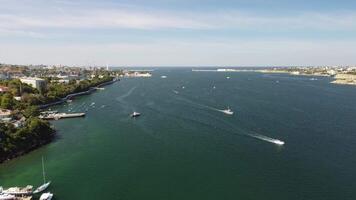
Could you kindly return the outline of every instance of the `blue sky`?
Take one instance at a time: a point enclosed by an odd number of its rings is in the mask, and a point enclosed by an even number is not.
[[[231,0],[114,0],[99,1],[89,0],[85,1],[53,0],[0,0],[0,63],[36,64],[99,65],[134,66],[269,66],[294,65],[356,65],[356,1],[336,0]]]

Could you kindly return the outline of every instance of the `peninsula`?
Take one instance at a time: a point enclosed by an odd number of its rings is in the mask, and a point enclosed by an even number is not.
[[[39,118],[40,113],[40,109],[61,103],[80,95],[89,94],[101,86],[111,83],[119,79],[117,78],[123,75],[122,70],[109,70],[102,68],[57,67],[53,66],[22,66],[16,65],[0,64],[0,163],[28,152],[52,141],[55,137],[55,129],[49,122]]]

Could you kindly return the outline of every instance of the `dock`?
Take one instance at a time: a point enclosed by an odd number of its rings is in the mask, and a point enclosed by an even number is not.
[[[52,113],[50,114],[43,114],[39,116],[39,118],[47,120],[57,120],[66,118],[70,118],[83,117],[87,114],[85,113]]]

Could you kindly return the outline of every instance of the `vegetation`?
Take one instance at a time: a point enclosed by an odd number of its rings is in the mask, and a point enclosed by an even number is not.
[[[0,108],[13,110],[13,120],[23,121],[23,126],[16,128],[13,123],[7,123],[0,122],[0,163],[6,160],[25,153],[32,150],[37,147],[49,142],[54,138],[55,132],[47,121],[42,120],[38,118],[39,113],[39,105],[55,102],[61,100],[69,94],[81,92],[89,90],[91,88],[110,81],[113,79],[109,74],[101,74],[100,79],[97,75],[94,79],[80,81],[72,80],[67,83],[58,83],[57,78],[46,78],[47,82],[47,86],[39,91],[26,84],[22,83],[18,79],[6,80],[0,81],[0,86],[7,87],[8,92],[0,93]],[[14,99],[15,95],[21,97],[21,102]]]
[[[51,141],[54,136],[55,132],[50,126],[50,124],[46,121],[41,120],[35,117],[31,117],[26,121],[25,125],[21,128],[16,128],[11,124],[0,123],[0,163],[8,159],[12,158],[25,153],[37,147],[47,143]]]

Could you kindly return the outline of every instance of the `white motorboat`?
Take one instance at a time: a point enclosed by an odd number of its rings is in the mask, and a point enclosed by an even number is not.
[[[221,111],[224,113],[228,115],[233,115],[234,112],[229,108],[226,109]]]
[[[164,79],[167,78],[167,76],[163,76],[165,75],[162,76],[160,77]]]
[[[284,145],[286,143],[283,141],[279,140],[275,140],[272,142],[278,145]]]
[[[51,182],[51,181],[46,182],[45,172],[44,163],[43,156],[42,158],[42,168],[43,180],[43,184],[40,186],[35,190],[34,191],[33,193],[35,194],[40,193],[46,190],[49,186]]]
[[[133,112],[131,115],[131,117],[137,117],[141,115],[141,114],[137,112]]]
[[[39,200],[51,200],[53,198],[53,194],[49,192],[45,192],[47,193],[44,193],[41,195]]]

